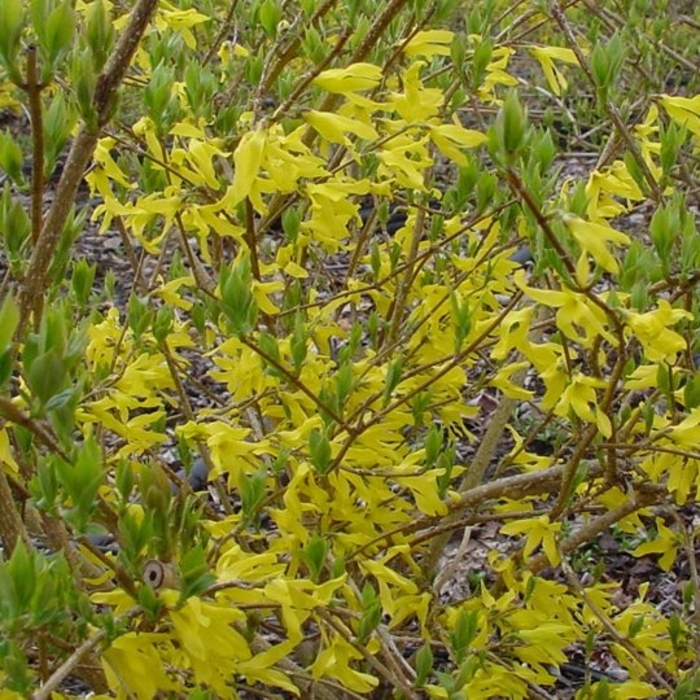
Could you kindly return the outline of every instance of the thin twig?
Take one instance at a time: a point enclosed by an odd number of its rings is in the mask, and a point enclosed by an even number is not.
[[[44,145],[41,97],[42,86],[38,80],[37,59],[37,47],[33,44],[27,47],[27,78],[26,89],[28,100],[32,134],[32,180],[31,199],[32,243],[36,245],[42,228],[43,212],[42,213],[44,182],[43,178],[44,160]]]
[[[641,652],[636,649],[631,640],[623,635],[587,592],[574,573],[572,568],[566,560],[562,560],[561,567],[570,585],[598,619],[611,636],[613,640],[627,651],[640,666],[645,669],[648,674],[653,677],[660,688],[664,688],[668,693],[672,693],[673,689],[670,685]]]
[[[663,200],[663,194],[647,163],[640,152],[639,147],[623,120],[616,106],[610,100],[604,100],[601,105],[625,142],[644,177],[656,201],[659,202]],[[578,43],[562,8],[557,2],[552,2],[550,7],[552,15],[562,30],[572,51],[574,52],[579,64],[595,91],[597,96],[600,97],[600,91],[589,62]]]
[[[102,628],[82,643],[70,656],[51,676],[44,684],[41,689],[32,695],[32,700],[49,700],[53,692],[57,690],[60,685],[71,673],[78,665],[83,657],[94,649],[107,635],[107,630]],[[131,619],[141,612],[141,606],[135,606],[115,620],[116,625]]]
[[[108,121],[116,91],[123,80],[132,58],[158,4],[158,0],[140,0],[130,13],[130,19],[98,80],[93,100],[94,114],[94,123],[83,125],[74,140],[63,169],[52,204],[43,223],[42,229],[33,251],[19,295],[20,319],[16,333],[16,338],[22,338],[31,313],[40,310],[44,295],[49,283],[47,274],[61,236],[63,228],[73,206],[78,188],[96,147],[100,131]]]

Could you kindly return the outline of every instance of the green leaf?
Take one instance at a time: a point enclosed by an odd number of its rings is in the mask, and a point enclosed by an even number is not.
[[[700,670],[696,670],[691,673],[689,672],[678,684],[675,689],[673,696],[674,700],[693,700],[697,698],[697,691],[700,690]]]
[[[455,327],[455,339],[454,344],[455,354],[461,350],[465,340],[468,336],[471,329],[471,310],[467,301],[462,301],[453,290],[450,295],[452,321]]]
[[[115,484],[123,502],[128,502],[135,483],[134,476],[131,466],[127,460],[121,460],[117,466],[115,476]]]
[[[593,695],[593,700],[607,700],[611,697],[610,692],[608,681],[604,679],[595,685],[595,691]]]
[[[114,40],[114,30],[107,11],[105,3],[101,0],[96,0],[90,4],[86,17],[86,24],[84,34],[94,58],[94,67],[96,71],[101,71],[113,46]]]
[[[3,0],[0,15],[0,64],[6,69],[11,80],[16,83],[21,83],[22,77],[16,62],[25,18],[22,0]]]
[[[511,90],[507,95],[497,117],[496,124],[496,130],[498,142],[500,149],[506,156],[507,160],[511,160],[521,148],[523,144],[527,127],[527,113],[520,102],[517,91]]]
[[[606,99],[610,89],[616,82],[624,60],[624,46],[619,34],[615,33],[608,43],[605,45],[598,43],[591,54],[590,63],[594,79],[604,99]]]
[[[351,364],[347,363],[341,366],[337,373],[335,378],[336,384],[336,391],[339,405],[342,404],[347,398],[352,390],[354,382],[353,369]]]
[[[40,566],[39,561],[34,558],[40,556],[27,548],[21,538],[16,544],[7,564],[7,570],[11,584],[5,591],[9,596],[11,608],[17,616],[25,614],[29,611],[37,579],[37,570]]]
[[[660,161],[665,174],[668,175],[677,162],[679,152],[681,147],[686,140],[688,131],[685,125],[680,126],[673,120],[666,129],[661,125],[659,139],[661,144]]]
[[[163,607],[163,603],[158,597],[152,586],[148,585],[142,585],[138,591],[138,600],[139,604],[150,618],[154,620],[158,618]]]
[[[276,36],[279,23],[282,17],[282,11],[277,0],[264,0],[258,11],[258,18],[260,23],[268,37],[273,38]]]
[[[37,504],[37,507],[46,512],[52,516],[56,516],[56,506],[59,495],[59,488],[56,465],[53,460],[44,458],[39,463],[37,467],[37,472],[30,482],[29,488],[31,493]]]
[[[461,610],[455,622],[454,628],[450,635],[450,643],[456,659],[459,664],[463,661],[469,648],[477,633],[477,628],[479,613],[475,610],[469,611]]]
[[[670,616],[668,623],[669,629],[669,636],[675,651],[678,650],[682,632],[682,625],[680,617],[675,613]]]
[[[358,627],[358,641],[361,645],[367,643],[373,631],[377,628],[381,621],[382,613],[381,603],[374,588],[371,583],[367,582],[364,586],[362,592],[362,602],[363,610]]]
[[[636,615],[630,623],[627,635],[629,639],[632,639],[638,635],[644,627],[645,619],[645,615]]]
[[[443,438],[441,431],[437,425],[432,424],[429,429],[426,437],[424,446],[425,452],[425,464],[429,467],[434,466],[439,455],[443,442]]]
[[[486,75],[487,68],[491,60],[493,53],[493,43],[491,39],[487,37],[478,43],[474,51],[470,67],[471,71],[471,87],[475,90],[480,88]]]
[[[383,407],[386,407],[390,401],[393,393],[401,380],[403,365],[401,358],[388,363],[383,394]]]
[[[231,331],[237,335],[242,335],[252,331],[257,321],[257,305],[252,294],[252,273],[248,256],[244,255],[229,269],[223,266],[220,274],[219,285],[221,292],[221,309],[229,323]]]
[[[414,685],[419,688],[423,686],[433,669],[434,659],[430,643],[426,641],[416,654],[416,677]]]
[[[76,395],[76,390],[73,386],[52,396],[46,403],[44,407],[46,411],[56,411],[70,404],[72,400]]]
[[[89,264],[85,258],[80,258],[73,266],[71,278],[71,285],[77,301],[80,307],[85,307],[91,295],[97,267],[96,264]]]
[[[147,299],[143,299],[132,293],[129,298],[127,310],[127,318],[129,326],[138,340],[151,326],[153,318],[153,313],[148,307],[148,303]]]
[[[157,342],[161,345],[166,341],[168,336],[171,332],[173,327],[173,314],[172,309],[168,306],[162,306],[157,310],[153,324],[153,334]]]
[[[63,459],[56,457],[55,464],[59,482],[62,487],[73,503],[74,508],[69,517],[80,532],[85,531],[91,515],[97,506],[96,496],[100,485],[104,482],[105,474],[100,447],[94,437],[89,437],[78,450],[73,464],[67,463]]]
[[[19,309],[12,295],[8,294],[4,299],[0,311],[0,354],[5,353],[11,346],[12,340],[19,321]]]
[[[320,582],[321,573],[326,562],[326,558],[329,550],[329,546],[327,540],[318,534],[314,534],[301,552],[301,557],[309,568],[312,580],[316,583]]]
[[[204,547],[198,545],[188,550],[181,558],[179,563],[181,586],[181,599],[183,600],[191,596],[200,594],[217,579],[209,570]]]
[[[69,72],[69,76],[73,84],[79,113],[90,127],[95,127],[97,116],[93,102],[98,73],[95,67],[92,54],[87,48],[73,53]]]
[[[16,201],[12,196],[9,181],[5,186],[0,204],[0,230],[10,263],[14,272],[21,270],[28,254],[28,245],[32,227],[29,217],[20,201]]]
[[[50,399],[62,389],[66,376],[65,366],[58,351],[52,349],[35,357],[26,373],[27,383],[33,394],[38,400],[40,405],[45,408]]]
[[[21,186],[25,184],[25,179],[23,171],[23,162],[24,162],[22,150],[10,133],[6,131],[0,134],[0,166],[15,183]]]
[[[171,124],[174,113],[176,98],[172,88],[175,77],[174,71],[162,62],[154,69],[150,80],[143,93],[143,98],[150,117],[156,125],[160,136],[166,133]]]
[[[691,410],[700,405],[700,372],[697,372],[687,380],[683,388],[684,404],[687,410]]]
[[[331,445],[325,432],[314,429],[309,436],[309,445],[311,462],[315,469],[321,474],[325,474],[330,466],[332,457],[331,450]]]
[[[304,322],[304,316],[300,313],[296,313],[294,319],[294,328],[291,340],[291,349],[292,359],[295,371],[298,374],[301,370],[307,356],[308,349],[307,345],[308,341],[308,333],[307,328]]]
[[[42,82],[48,82],[62,56],[68,51],[72,43],[75,29],[75,17],[74,12],[69,3],[65,2],[58,5],[48,16],[48,21],[44,16],[42,20],[46,27],[46,42],[44,47],[46,54],[45,58],[46,64],[42,70]]]
[[[242,509],[246,523],[253,523],[257,522],[259,514],[259,507],[265,498],[266,492],[267,471],[264,466],[251,475],[242,474],[240,478],[239,485]]]
[[[45,153],[44,174],[48,179],[54,171],[58,158],[63,151],[77,120],[77,113],[74,105],[66,100],[62,92],[57,92],[51,100],[45,112],[43,122]]]
[[[0,649],[0,667],[3,671],[7,679],[3,686],[14,695],[13,691],[21,695],[19,697],[25,697],[29,695],[32,688],[36,687],[33,677],[29,672],[29,665],[25,654],[18,643],[12,640],[8,640]]]

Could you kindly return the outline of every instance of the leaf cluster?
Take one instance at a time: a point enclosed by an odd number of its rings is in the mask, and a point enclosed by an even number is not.
[[[0,327],[0,696],[69,697],[68,675],[102,697],[247,697],[252,693],[321,698],[527,698],[562,692],[572,666],[582,680],[572,698],[692,697],[699,686],[694,510],[700,482],[698,344],[700,246],[693,207],[700,121],[696,58],[668,37],[698,28],[690,9],[671,19],[649,19],[646,2],[619,1],[614,10],[584,4],[479,2],[467,11],[451,0],[190,2],[117,4],[6,0],[0,19],[0,104],[26,106],[0,137],[0,263],[3,273]],[[678,577],[672,605],[660,606],[658,587],[624,577],[618,558],[649,558],[658,576]]]

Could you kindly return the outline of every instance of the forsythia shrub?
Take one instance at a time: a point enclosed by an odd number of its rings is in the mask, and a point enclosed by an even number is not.
[[[428,2],[423,0],[293,2],[4,0],[0,9],[0,101],[8,124],[0,138],[2,266],[0,329],[0,697],[228,698],[269,697],[361,698],[693,697],[700,686],[694,529],[699,472],[698,294],[700,243],[691,201],[696,194],[700,106],[695,55],[678,41],[699,26],[689,14],[648,19],[646,2],[625,0],[614,11],[581,3]],[[655,579],[628,587],[614,558],[652,556]],[[677,576],[670,603],[661,607],[654,585]],[[565,687],[576,658],[579,688]]]

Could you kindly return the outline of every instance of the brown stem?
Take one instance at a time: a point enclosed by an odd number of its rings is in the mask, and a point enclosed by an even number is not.
[[[9,398],[0,396],[0,416],[11,422],[24,428],[35,435],[39,441],[46,447],[63,458],[66,462],[70,460],[54,437],[46,428],[34,419],[28,416],[16,405]]]
[[[208,64],[219,49],[223,42],[226,36],[230,31],[233,24],[233,16],[239,0],[231,0],[227,13],[221,24],[221,27],[215,39],[211,44],[202,62],[203,67]]]
[[[158,5],[158,0],[139,0],[132,11],[129,21],[98,79],[93,102],[97,112],[99,127],[104,126],[108,120],[115,94],[124,77],[148,24]]]
[[[261,282],[261,274],[258,253],[255,228],[254,211],[252,203],[248,197],[245,201],[245,215],[246,225],[243,237],[249,252],[252,274],[255,280]]]
[[[451,371],[479,348],[486,339],[503,321],[521,299],[522,293],[517,293],[509,303],[489,325],[466,347],[454,356],[440,359],[423,365],[421,371],[433,367],[440,367],[434,375],[430,376],[419,384],[397,398],[372,416],[367,422],[362,424],[355,432],[358,436],[361,431],[379,423],[399,407],[407,403],[420,393],[428,389],[440,379]],[[352,421],[360,418],[369,402],[365,402],[353,415],[349,420]],[[412,376],[408,372],[403,379]],[[381,397],[381,393],[377,393],[375,399]],[[418,375],[418,369],[413,373]]]
[[[74,546],[69,537],[65,522],[42,512],[42,524],[51,550],[63,552],[65,559],[71,570],[76,587],[83,588],[85,577],[98,577],[101,572],[93,562],[81,556]]]
[[[349,63],[363,62],[373,47],[385,33],[386,28],[390,22],[394,19],[407,0],[392,0],[379,17],[377,17],[371,28],[353,54]]]
[[[264,93],[270,90],[272,85],[283,69],[290,61],[298,55],[298,50],[301,45],[301,39],[298,34],[289,44],[281,54],[274,66],[270,69],[260,87],[261,92]],[[327,0],[318,7],[308,22],[308,26],[312,27],[316,27],[322,18],[337,2],[337,0]]]
[[[574,451],[564,467],[564,470],[558,496],[550,511],[549,516],[550,522],[554,522],[561,514],[565,509],[571,495],[571,490],[577,470],[583,459],[590,445],[597,435],[598,431],[597,425],[591,423],[582,434],[578,442]]]
[[[361,653],[368,665],[372,667],[376,673],[388,682],[389,687],[398,688],[402,691],[403,696],[412,700],[418,700],[419,696],[412,690],[410,681],[399,674],[392,673],[390,669],[382,663],[372,654],[367,649],[364,645],[355,640],[350,631],[342,625],[340,621],[329,615],[323,615],[329,626],[333,628],[339,636]]]
[[[341,428],[352,434],[353,432],[350,426],[329,406],[325,403],[290,371],[265,352],[252,340],[245,335],[241,335],[240,339],[242,343],[252,350],[268,363],[285,376],[288,381],[311,400],[320,410],[328,414],[338,425]]]
[[[79,536],[76,541],[84,548],[89,551],[92,557],[100,561],[106,569],[112,571],[117,584],[130,596],[136,600],[138,596],[138,591],[130,574],[112,557],[108,556],[96,546],[85,536]],[[93,577],[97,578],[96,573]]]
[[[481,485],[462,494],[457,501],[446,499],[445,504],[450,512],[461,513],[479,506],[488,501],[505,497],[515,501],[531,495],[550,493],[559,488],[564,468],[558,465],[537,471],[502,478]],[[400,534],[404,536],[435,526],[436,519],[444,522],[444,517],[424,516],[385,532],[365,543],[347,557],[348,561],[369,550],[383,540],[390,540],[395,535]],[[591,479],[601,476],[602,471],[599,465],[592,463],[589,469],[589,475]],[[435,532],[440,535],[441,529]]]
[[[459,493],[469,492],[483,482],[484,475],[496,452],[502,436],[518,404],[518,399],[502,396],[498,406],[489,419],[489,423],[480,445],[461,481],[458,488]],[[426,573],[435,569],[451,535],[450,530],[433,539],[423,569]],[[525,370],[519,370],[514,376],[513,380],[514,384],[521,385],[525,377]],[[458,520],[458,513],[453,513],[446,520],[447,524]],[[542,334],[540,330],[533,330],[530,336],[538,340]]]
[[[616,106],[608,100],[601,100],[603,108],[628,147],[645,179],[656,201],[663,201],[663,194],[641,153],[637,144],[623,120]],[[553,17],[562,30],[571,49],[574,53],[581,68],[594,89],[596,96],[601,99],[600,91],[589,62],[575,38],[573,31],[566,17],[562,6],[556,2],[552,2],[550,8]]]
[[[180,213],[176,213],[175,219],[178,225],[178,243],[182,251],[183,250],[192,270],[195,281],[199,289],[210,297],[215,298],[217,285],[203,264],[194,252],[186,234]]]
[[[358,63],[364,61],[374,45],[376,44],[383,35],[387,26],[396,15],[407,0],[391,0],[380,16],[378,16],[372,26],[360,44],[349,59],[348,64]],[[327,112],[333,112],[343,97],[333,93],[327,95],[318,111]],[[302,140],[308,147],[314,141],[316,133],[313,129],[309,129]]]
[[[276,119],[287,113],[303,92],[311,83],[341,52],[347,42],[352,35],[352,31],[349,27],[339,38],[338,42],[330,53],[317,65],[302,78],[295,86],[288,98],[275,111],[272,119]],[[313,130],[309,130],[309,146],[315,132]],[[320,111],[324,111],[323,106]]]
[[[507,181],[515,196],[522,200],[535,218],[539,226],[545,235],[547,239],[559,256],[571,276],[575,276],[575,267],[550,225],[548,218],[545,216],[515,171],[509,168],[506,173]]]
[[[664,688],[669,695],[673,692],[673,688],[657,669],[653,666],[651,661],[635,646],[630,636],[624,635],[620,632],[594,599],[588,593],[575,575],[568,562],[562,562],[562,569],[570,586],[596,616],[613,640],[627,651],[640,666],[644,668],[649,676],[653,677],[659,687]]]
[[[113,219],[118,232],[127,258],[131,267],[134,281],[134,287],[138,290],[144,293],[148,290],[144,282],[142,275],[142,262],[137,259],[130,241],[128,233],[122,217],[117,214]]]
[[[407,308],[406,302],[413,282],[413,275],[419,250],[420,242],[423,237],[424,230],[425,212],[421,207],[417,213],[415,224],[413,228],[410,248],[407,257],[405,273],[398,282],[395,297],[391,304],[388,312],[390,327],[388,332],[381,340],[380,345],[381,349],[395,344],[401,327],[404,321]]]
[[[0,469],[0,540],[2,541],[6,556],[10,555],[18,541],[22,540],[27,546],[31,546],[29,536],[16,508],[12,492],[6,475],[2,469]]]
[[[584,544],[591,541],[600,534],[624,518],[645,507],[662,502],[668,497],[668,491],[663,487],[649,488],[647,492],[641,493],[627,500],[619,506],[588,522],[573,534],[561,542],[559,549],[562,554],[568,554]],[[550,566],[549,559],[545,553],[541,553],[532,557],[526,567],[535,574]]]
[[[160,346],[166,361],[170,375],[173,381],[183,415],[189,421],[194,422],[196,418],[187,391],[182,382],[183,373],[177,364],[166,339]],[[197,445],[200,455],[206,466],[209,473],[214,467],[208,450],[203,442],[198,441]],[[217,479],[215,483],[224,511],[230,515],[230,506],[229,501],[222,487],[221,480]],[[205,509],[208,517],[212,520],[220,520],[220,516],[206,503]]]
[[[42,687],[41,689],[32,695],[32,700],[49,700],[54,692],[60,685],[63,680],[74,671],[82,659],[89,654],[100,644],[107,634],[107,630],[102,628],[83,642],[63,664],[59,667]],[[116,620],[115,623],[120,623],[131,619],[141,612],[140,606],[133,608]]]
[[[93,103],[95,114],[95,123],[90,125],[84,123],[73,142],[57,187],[55,196],[35,245],[19,295],[20,317],[16,337],[21,338],[31,313],[39,310],[48,285],[47,274],[65,223],[75,200],[77,191],[85,171],[93,155],[100,131],[109,119],[116,92],[124,77],[143,34],[157,6],[157,0],[140,0],[132,11],[129,21],[97,82]]]
[[[295,678],[295,683],[302,692],[301,697],[314,698],[318,700],[338,700],[343,697],[339,692],[338,687],[326,687],[326,680],[322,678],[315,680],[289,657],[284,657],[277,662],[276,666],[288,675]],[[257,635],[251,644],[251,650],[254,654],[258,654],[267,651],[271,648],[272,644],[260,635]],[[353,692],[352,697],[358,697]],[[347,692],[343,687],[342,692]]]

